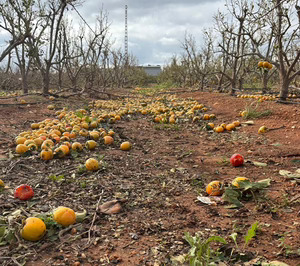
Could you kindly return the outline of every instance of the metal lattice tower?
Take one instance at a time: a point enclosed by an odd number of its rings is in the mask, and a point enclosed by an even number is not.
[[[128,59],[128,33],[127,18],[127,10],[128,8],[126,4],[125,7],[125,36],[124,43],[125,41],[124,46],[125,54],[125,58]]]

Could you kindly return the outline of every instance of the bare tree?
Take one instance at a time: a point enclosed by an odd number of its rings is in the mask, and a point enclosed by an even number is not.
[[[253,54],[264,60],[271,62],[276,68],[278,70],[280,83],[280,97],[283,101],[287,98],[290,84],[300,73],[299,65],[300,53],[300,30],[299,15],[297,7],[297,1],[295,0],[288,1],[276,0],[272,2],[264,0],[259,0],[256,5],[252,6],[257,8],[251,14],[248,25],[245,29],[246,34],[250,37],[253,48]],[[265,73],[264,78],[264,82],[266,82],[267,74]]]
[[[39,16],[44,20],[38,25],[40,28],[36,35],[31,35],[28,40],[28,44],[30,52],[30,55],[33,59],[34,63],[39,70],[41,74],[43,82],[43,94],[49,94],[50,78],[50,71],[52,66],[58,63],[55,59],[54,61],[57,50],[60,30],[63,17],[69,2],[76,2],[73,1],[49,0],[43,5],[39,4]]]
[[[222,76],[222,81],[224,76],[230,81],[231,85],[231,94],[234,94],[236,89],[241,86],[242,79],[240,75],[244,65],[243,60],[246,55],[246,52],[248,40],[244,33],[244,27],[245,21],[249,13],[251,13],[252,7],[249,7],[247,1],[232,0],[227,2],[227,6],[229,13],[227,16],[219,12],[215,17],[217,29],[221,36],[221,40],[218,45],[221,50],[223,58],[223,69],[221,70]],[[230,72],[225,71],[229,63],[230,67]],[[228,15],[230,16],[230,21],[226,20]],[[237,86],[239,79],[241,85]]]

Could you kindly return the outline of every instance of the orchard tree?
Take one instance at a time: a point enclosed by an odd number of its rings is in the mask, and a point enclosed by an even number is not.
[[[261,0],[256,3],[253,3],[254,10],[245,29],[246,34],[250,37],[253,49],[253,54],[257,55],[262,60],[268,61],[274,65],[278,71],[280,83],[280,99],[285,101],[288,96],[289,87],[294,79],[300,74],[299,64],[300,56],[300,12],[296,0],[285,1],[279,0],[268,1],[266,0]]]

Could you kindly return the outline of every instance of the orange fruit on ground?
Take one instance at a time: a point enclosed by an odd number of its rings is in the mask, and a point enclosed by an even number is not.
[[[38,124],[40,123],[32,123],[31,125],[31,129],[38,129],[40,125]]]
[[[236,120],[238,121],[235,121],[231,124],[234,124],[235,127],[237,127],[241,125],[240,121]]]
[[[35,144],[39,146],[39,148],[42,144],[44,140],[40,137],[34,139]]]
[[[93,128],[97,128],[98,126],[98,122],[95,120],[94,120],[90,123],[90,127]]]
[[[100,133],[97,131],[91,131],[90,133],[89,131],[89,136],[91,139],[98,140],[100,137]]]
[[[109,130],[107,134],[110,136],[114,136],[115,132],[113,130]]]
[[[90,150],[94,150],[96,148],[97,144],[94,140],[88,140],[87,142],[86,140],[85,147]]]
[[[126,141],[126,142],[121,143],[120,148],[121,150],[125,151],[129,151],[130,150],[132,146],[130,142]]]
[[[244,177],[237,177],[232,181],[232,185],[238,188],[240,187],[239,184],[239,182],[245,180],[250,180],[248,178]]]
[[[206,187],[206,190],[207,194],[211,195],[212,196],[218,196],[222,194],[223,193],[223,189],[222,188],[223,184],[219,181],[214,181],[210,182]]]
[[[0,179],[0,187],[4,187],[5,186],[3,181],[4,180]]]
[[[96,159],[92,158],[88,158],[90,159],[86,160],[85,165],[87,170],[91,171],[95,171],[99,169],[99,163]]]
[[[27,146],[32,143],[35,143],[34,140],[30,139],[28,139],[23,143]]]
[[[215,132],[219,133],[224,132],[224,127],[220,126],[218,126],[215,128]]]
[[[30,217],[26,219],[23,229],[21,231],[21,235],[23,239],[30,241],[37,241],[41,239],[44,235],[46,231],[46,226],[44,222],[39,218],[35,217]]]
[[[53,154],[52,150],[48,148],[49,149],[43,149],[40,154],[41,159],[46,160],[46,161],[49,160],[53,159]]]
[[[16,138],[16,144],[25,144],[23,143],[27,140],[26,139],[25,137],[20,137],[20,136]]]
[[[59,224],[63,226],[68,226],[74,224],[76,221],[76,215],[74,211],[70,208],[69,208],[61,206],[54,210],[53,215],[53,219]]]
[[[111,136],[108,135],[103,137],[104,143],[104,144],[109,145],[113,144],[114,140]]]
[[[16,153],[21,154],[23,154],[29,150],[29,147],[24,144],[18,144],[16,147]]]
[[[204,114],[203,117],[204,120],[209,120],[210,119],[210,115],[208,114]]]
[[[154,122],[159,123],[162,121],[162,118],[158,116],[157,115],[154,119]]]
[[[54,142],[52,140],[48,139],[47,139],[42,143],[41,148],[43,149],[52,148],[54,146]]]
[[[170,124],[175,124],[176,122],[176,120],[175,116],[170,116],[169,121]]]
[[[68,145],[62,144],[64,145],[60,145],[59,148],[63,151],[65,155],[68,155],[70,151],[70,149]]]
[[[73,150],[78,152],[83,150],[83,148],[82,144],[78,142],[74,142],[72,145],[71,149],[72,147],[72,151]]]
[[[235,127],[233,123],[229,124],[227,124],[225,128],[226,128],[227,131],[230,131],[234,129]]]

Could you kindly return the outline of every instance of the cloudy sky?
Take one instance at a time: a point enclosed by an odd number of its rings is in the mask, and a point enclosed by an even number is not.
[[[181,53],[180,43],[184,38],[186,32],[195,36],[197,43],[201,43],[201,33],[203,29],[211,26],[213,21],[213,16],[218,10],[224,10],[224,6],[225,0],[127,0],[107,0],[102,2],[93,0],[85,0],[81,6],[77,8],[78,10],[88,23],[92,25],[101,7],[108,12],[108,18],[111,24],[110,31],[112,38],[115,42],[115,47],[119,47],[124,48],[124,29],[125,5],[128,5],[128,48],[130,53],[137,57],[139,64],[144,65],[149,64],[153,65],[160,64],[166,64],[172,55]],[[75,20],[76,13],[73,11]]]

